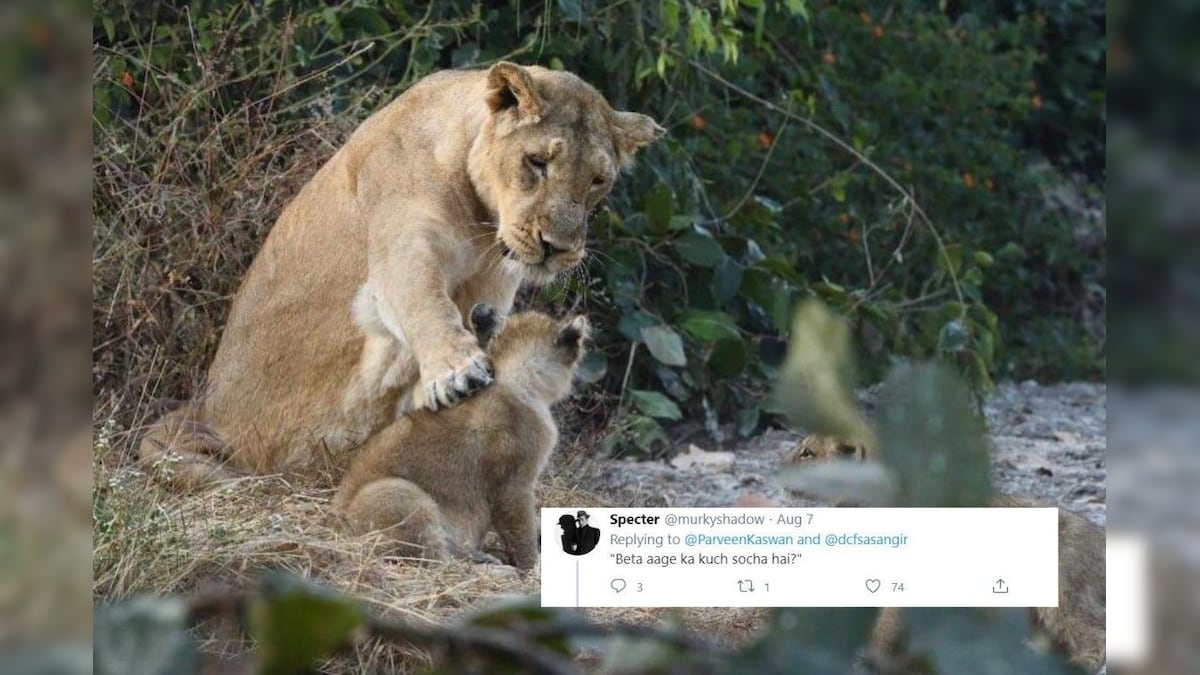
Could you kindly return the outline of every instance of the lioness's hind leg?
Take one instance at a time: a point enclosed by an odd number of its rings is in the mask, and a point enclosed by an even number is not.
[[[439,508],[434,500],[422,488],[407,480],[396,477],[371,482],[362,487],[341,512],[352,532],[359,534],[381,530],[394,544],[394,553],[399,556],[435,560],[449,559],[452,546],[448,539]]]
[[[196,489],[239,476],[238,472],[227,466],[226,455],[230,450],[214,429],[202,421],[195,405],[189,404],[167,414],[152,425],[141,439],[138,449],[139,458],[143,464],[169,483],[188,489]]]

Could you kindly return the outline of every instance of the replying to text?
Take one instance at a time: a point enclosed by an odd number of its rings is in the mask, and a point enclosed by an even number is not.
[[[1058,606],[1058,513],[1054,508],[598,508],[542,508],[541,598],[543,606],[632,607],[854,606],[911,607]]]

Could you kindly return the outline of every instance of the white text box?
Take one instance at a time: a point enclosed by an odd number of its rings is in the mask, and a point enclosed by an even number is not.
[[[578,509],[544,508],[542,512],[542,604],[546,606],[620,607],[863,606],[900,607],[1045,607],[1058,605],[1058,514],[1055,508],[705,508],[588,508],[585,527],[579,527]]]

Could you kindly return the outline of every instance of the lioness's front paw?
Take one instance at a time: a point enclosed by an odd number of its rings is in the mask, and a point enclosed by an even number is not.
[[[483,352],[477,352],[458,365],[425,384],[424,389],[424,407],[434,411],[453,406],[492,384],[494,380],[492,365],[489,358]]]

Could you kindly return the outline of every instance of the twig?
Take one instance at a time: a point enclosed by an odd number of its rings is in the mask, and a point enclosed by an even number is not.
[[[752,195],[761,180],[779,142],[786,130],[789,119],[786,115],[777,130],[762,161],[755,177],[743,195],[730,211],[724,216],[706,221],[701,225],[710,225],[729,220],[738,213]]]
[[[617,409],[621,410],[625,399],[625,395],[631,375],[634,358],[637,349],[638,341],[632,341],[626,368],[623,378],[618,401]]]

